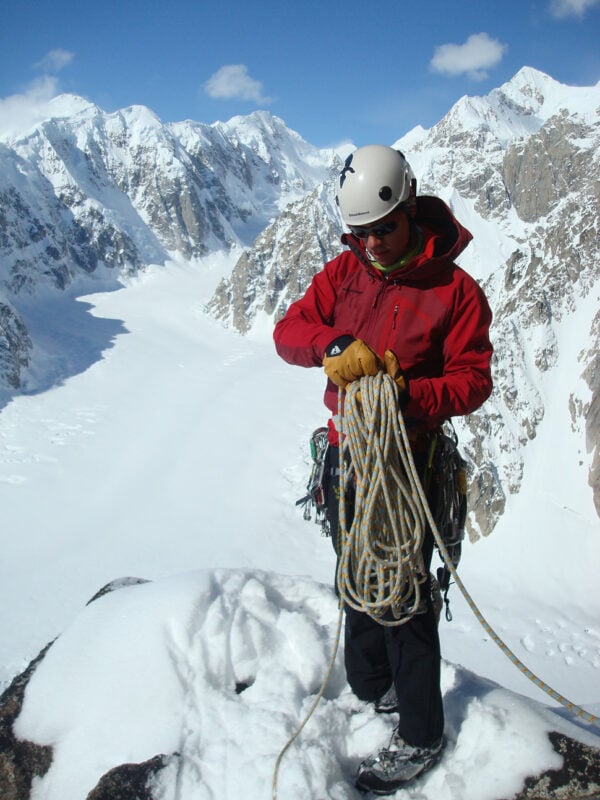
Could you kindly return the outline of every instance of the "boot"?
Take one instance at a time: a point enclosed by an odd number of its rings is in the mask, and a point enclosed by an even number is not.
[[[356,784],[357,788],[379,795],[385,795],[393,793],[434,766],[440,758],[445,742],[444,737],[428,747],[418,747],[409,745],[395,732],[388,748],[381,749],[376,756],[369,757],[362,762],[357,773]]]

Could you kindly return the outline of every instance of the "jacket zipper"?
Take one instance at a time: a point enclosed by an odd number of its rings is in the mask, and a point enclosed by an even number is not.
[[[383,281],[381,281],[374,299],[372,306],[372,310],[375,310],[381,296],[385,290],[387,284]]]
[[[364,335],[367,340],[370,338],[370,333],[377,331],[376,318],[376,309],[379,303],[380,297],[385,289],[385,284],[380,281],[372,300],[371,307],[367,324]],[[371,280],[375,280],[372,277]]]

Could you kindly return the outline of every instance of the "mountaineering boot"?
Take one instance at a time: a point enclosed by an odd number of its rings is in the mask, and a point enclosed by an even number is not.
[[[395,686],[393,682],[389,689],[379,698],[374,702],[375,712],[385,714],[394,713],[399,711],[398,700]]]
[[[407,744],[398,734],[394,734],[390,746],[379,751],[377,755],[365,759],[361,764],[357,773],[356,784],[357,788],[379,795],[391,794],[434,766],[440,758],[445,743],[444,736],[430,747],[417,747]]]

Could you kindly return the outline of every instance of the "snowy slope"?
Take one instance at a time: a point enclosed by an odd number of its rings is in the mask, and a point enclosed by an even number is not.
[[[108,166],[127,182],[127,141],[139,147],[129,168],[158,150],[166,181],[209,142],[228,244],[234,243],[246,212],[259,209],[260,227],[285,202],[314,185],[328,162],[290,132],[274,163],[269,158],[284,124],[268,115],[205,126],[190,122],[164,127],[148,109],[132,108],[108,116],[76,97],[57,100],[44,142],[32,129],[19,131],[20,161],[5,149],[4,181],[30,200],[31,218],[12,208],[15,239],[33,256],[43,255],[43,214],[50,185],[86,187],[86,209],[107,209],[112,221],[127,219],[138,251],[159,262],[136,275],[100,269],[91,276],[52,275],[69,283],[64,292],[49,288],[10,294],[34,341],[23,394],[13,396],[0,414],[0,500],[4,514],[0,565],[0,686],[6,686],[52,638],[59,637],[34,676],[16,731],[52,748],[56,759],[49,773],[35,784],[34,800],[82,800],[104,772],[126,761],[140,761],[164,752],[169,758],[155,786],[155,799],[270,798],[275,759],[310,707],[331,657],[337,621],[331,545],[293,504],[303,494],[309,468],[308,437],[325,419],[321,370],[293,369],[277,359],[270,339],[273,317],[263,313],[248,338],[220,326],[205,310],[222,278],[230,276],[239,251],[165,262],[165,249],[146,224],[152,209],[128,201],[97,175]],[[460,429],[464,445],[483,438],[510,491],[492,536],[465,545],[460,574],[488,622],[526,664],[556,692],[600,715],[600,598],[597,590],[600,526],[588,480],[595,442],[586,450],[585,409],[593,396],[582,370],[593,361],[600,286],[588,262],[578,264],[562,246],[563,215],[581,227],[578,249],[588,258],[597,244],[575,191],[540,222],[481,206],[505,180],[504,150],[520,158],[520,136],[549,136],[554,111],[571,104],[570,138],[589,123],[599,87],[574,92],[533,71],[526,70],[485,98],[466,98],[432,131],[416,130],[400,141],[416,167],[476,235],[462,264],[485,284],[499,321],[495,372],[499,390],[484,409],[485,437]],[[497,800],[515,795],[526,775],[557,765],[545,732],[556,729],[599,746],[600,740],[515,668],[488,636],[454,586],[451,593],[454,622],[441,621],[449,748],[438,770],[400,796],[404,800]],[[348,692],[339,655],[330,684],[312,719],[281,765],[279,798],[357,799],[351,780],[357,761],[388,741],[392,720],[381,719]],[[300,201],[263,234],[264,254],[277,260],[269,235],[290,250]],[[258,151],[252,187],[226,169],[231,141],[246,154]],[[123,588],[85,605],[101,586],[128,575],[151,582]],[[470,143],[464,163],[444,160],[450,135]],[[25,158],[27,148],[46,153],[44,180]],[[62,128],[78,146],[54,156]],[[209,226],[200,233],[212,248],[224,242]],[[464,189],[489,167],[493,180]],[[299,237],[296,249],[313,260],[308,242]],[[282,172],[283,192],[266,178]],[[88,146],[96,172],[83,169]],[[240,287],[240,294],[258,292],[260,284]],[[563,129],[553,128],[554,144],[563,142]],[[521,247],[531,262],[512,259]],[[589,153],[591,141],[571,139]],[[282,276],[275,268],[267,292]],[[252,685],[236,695],[236,683]]]
[[[338,613],[332,589],[309,579],[245,570],[190,572],[154,583],[122,588],[93,602],[70,626],[51,649],[29,685],[25,706],[16,726],[17,735],[56,747],[53,764],[47,776],[38,783],[31,797],[52,800],[84,798],[110,766],[144,762],[159,754],[177,753],[157,776],[154,795],[161,798],[269,798],[279,754],[306,716],[321,685],[335,637]],[[518,697],[460,667],[445,662],[441,679],[446,701],[448,746],[440,765],[413,788],[398,792],[395,797],[473,800],[496,800],[516,794],[527,776],[561,766],[561,759],[552,749],[546,733],[558,727],[577,736],[582,734],[537,704]],[[325,798],[355,800],[362,795],[351,785],[356,765],[369,751],[389,743],[394,721],[377,714],[348,691],[340,658],[311,720],[279,766],[275,786],[279,799]],[[68,693],[56,692],[56,686],[69,686]],[[600,737],[583,736],[587,741],[600,743]]]
[[[154,268],[119,291],[86,298],[96,316],[119,322],[122,333],[91,368],[42,395],[14,398],[1,418],[0,494],[6,514],[0,592],[3,679],[7,681],[51,639],[62,633],[33,678],[17,733],[55,746],[55,762],[46,777],[37,783],[34,798],[82,800],[103,773],[122,762],[181,752],[158,776],[157,797],[184,800],[209,797],[269,798],[275,759],[302,720],[324,676],[333,646],[338,611],[332,589],[333,552],[314,524],[304,522],[293,504],[303,491],[308,471],[307,437],[323,420],[321,371],[294,369],[278,361],[268,340],[243,338],[208,319],[200,309],[228,265],[215,260],[198,269],[185,264]],[[589,513],[589,497],[569,496],[572,508],[560,510],[570,486],[555,487],[557,502],[549,504],[545,488],[531,483],[525,495],[545,516],[511,506],[492,538],[466,547],[461,573],[477,602],[512,648],[550,685],[594,714],[599,711],[600,635],[593,565],[597,550],[590,543],[581,562],[564,554],[564,535],[597,542],[598,524]],[[544,707],[557,705],[522,676],[486,635],[453,588],[454,623],[441,622],[449,750],[437,771],[398,798],[493,800],[516,793],[525,775],[557,765],[545,732],[557,728],[600,745],[600,741]],[[348,693],[339,654],[332,680],[314,716],[281,764],[279,798],[358,798],[351,781],[357,760],[388,741],[392,722],[379,717]],[[83,608],[100,586],[123,575],[150,579],[152,583],[120,589]],[[238,695],[235,683],[253,684]],[[580,522],[564,532],[569,518]]]

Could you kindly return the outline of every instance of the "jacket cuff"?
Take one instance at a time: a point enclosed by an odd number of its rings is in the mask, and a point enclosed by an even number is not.
[[[354,337],[350,335],[343,335],[338,337],[337,337],[329,343],[325,349],[325,356],[330,357],[340,355],[347,347],[355,341]]]

